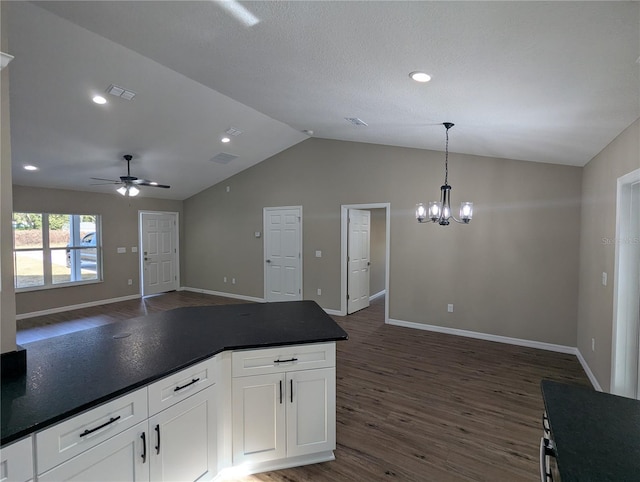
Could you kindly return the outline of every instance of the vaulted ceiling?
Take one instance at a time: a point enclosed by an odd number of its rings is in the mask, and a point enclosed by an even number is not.
[[[531,161],[583,166],[640,115],[640,2],[559,2],[295,1],[291,2],[139,1],[39,2],[4,2],[10,53],[16,58],[9,64],[13,174],[15,184],[105,192],[112,192],[112,185],[93,185],[92,177],[115,179],[127,173],[123,155],[132,153],[131,174],[173,186],[169,190],[144,188],[147,196],[184,199],[309,137],[315,137],[440,150],[444,147],[443,121],[455,122],[450,145],[451,151]],[[131,101],[104,93],[112,83],[136,93]],[[433,79],[421,85],[408,78],[410,71],[425,70]],[[230,127],[242,132],[225,145],[219,141]],[[227,163],[213,160],[218,153],[238,156]],[[108,101],[100,106],[90,100],[98,93]],[[345,118],[360,118],[367,126],[350,124]],[[35,172],[24,171],[25,163],[39,167]]]

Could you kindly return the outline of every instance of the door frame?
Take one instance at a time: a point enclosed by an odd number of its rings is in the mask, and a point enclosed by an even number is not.
[[[347,279],[348,265],[347,261],[348,251],[348,209],[385,209],[386,220],[385,247],[385,323],[389,322],[389,296],[390,298],[389,283],[390,251],[390,202],[382,203],[347,204],[341,205],[341,256],[340,309],[339,316],[347,316]]]
[[[180,263],[180,225],[179,212],[161,211],[139,210],[138,213],[138,249],[139,285],[139,292],[142,297],[148,296],[144,292],[144,262],[143,239],[143,225],[142,218],[144,214],[159,215],[175,215],[176,226],[176,254],[175,263],[176,261],[177,290],[181,290]]]
[[[299,241],[298,239],[300,249],[299,286],[300,300],[304,299],[303,257],[303,208],[302,204],[297,206],[281,206],[263,207],[263,253],[262,257],[263,271],[263,300],[267,302],[267,279],[266,260],[265,260],[267,249],[266,250],[267,237],[266,232],[267,212],[274,210],[290,210],[297,209],[299,212],[300,218]]]
[[[635,295],[627,289],[622,281],[628,276],[629,264],[624,258],[625,254],[621,248],[623,239],[626,235],[626,227],[630,220],[630,213],[627,216],[623,209],[623,204],[631,193],[631,186],[640,181],[640,168],[618,178],[617,183],[616,214],[615,261],[614,267],[613,314],[612,350],[611,369],[611,393],[629,396],[630,384],[625,361],[632,355],[631,351],[637,350],[635,363],[639,363],[640,352],[639,339],[634,340],[627,336],[629,317],[625,316],[624,310],[621,306],[626,297]],[[636,393],[631,396],[635,398],[640,398],[640,380],[635,379]],[[640,330],[640,325],[636,330],[636,335]]]

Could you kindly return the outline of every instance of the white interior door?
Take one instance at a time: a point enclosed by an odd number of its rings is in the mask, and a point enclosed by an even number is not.
[[[348,271],[347,290],[348,296],[347,313],[350,314],[369,306],[370,262],[370,211],[366,210],[349,209],[348,214],[348,221],[349,225],[348,234]]]
[[[264,270],[265,300],[269,302],[301,300],[302,296],[302,207],[265,208],[263,213],[264,225],[264,244],[265,266]]]
[[[142,286],[142,295],[144,296],[176,290],[178,286],[178,256],[177,213],[160,213],[142,212],[140,217],[142,248],[141,258]]]

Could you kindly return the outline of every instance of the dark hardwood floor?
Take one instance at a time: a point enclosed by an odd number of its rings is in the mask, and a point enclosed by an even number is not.
[[[244,482],[265,481],[289,482],[306,481],[370,481],[387,480],[410,481],[539,481],[538,454],[543,406],[539,381],[544,378],[590,386],[588,379],[575,356],[388,325],[384,325],[384,299],[380,298],[369,308],[347,317],[333,317],[349,334],[349,341],[337,342],[337,444],[336,461],[248,476],[224,479]],[[238,303],[242,301],[186,292],[176,292],[141,300],[136,300],[24,320],[18,323],[18,343],[26,343],[29,337],[48,336],[182,306]]]

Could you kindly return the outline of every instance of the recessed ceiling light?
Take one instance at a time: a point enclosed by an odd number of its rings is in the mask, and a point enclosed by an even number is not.
[[[431,80],[431,76],[429,75],[424,72],[418,71],[414,71],[409,74],[410,78],[411,78],[415,81],[423,83],[428,82]]]
[[[107,100],[104,97],[97,95],[93,97],[92,100],[94,103],[102,105],[102,104],[106,104]]]
[[[222,143],[226,143],[230,142],[230,138],[225,136],[226,137],[222,137],[221,140]]]
[[[35,166],[31,165],[26,165],[25,164],[24,169],[30,171],[35,171],[39,169]]]

